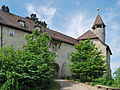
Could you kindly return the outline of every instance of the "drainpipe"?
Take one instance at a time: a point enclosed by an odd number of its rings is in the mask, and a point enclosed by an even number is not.
[[[1,48],[2,46],[2,38],[3,26],[1,26]]]

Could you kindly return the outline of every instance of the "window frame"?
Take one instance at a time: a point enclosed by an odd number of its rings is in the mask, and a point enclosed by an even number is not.
[[[22,21],[19,21],[19,25],[24,27],[25,25],[26,24]]]
[[[14,36],[14,30],[9,30],[9,36]],[[12,33],[12,34],[11,35],[11,33]]]

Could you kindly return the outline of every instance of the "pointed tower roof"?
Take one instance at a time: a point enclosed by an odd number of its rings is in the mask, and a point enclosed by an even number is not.
[[[98,14],[94,23],[94,25],[99,24],[104,24],[104,23],[99,14]]]
[[[84,34],[77,38],[77,40],[81,40],[88,39],[90,37],[92,39],[99,38],[90,30],[88,30],[88,31],[84,33]]]
[[[94,24],[92,28],[93,30],[95,27],[95,25],[103,25],[105,27],[106,26],[103,21],[99,14],[99,7],[98,9],[98,14],[95,20]]]

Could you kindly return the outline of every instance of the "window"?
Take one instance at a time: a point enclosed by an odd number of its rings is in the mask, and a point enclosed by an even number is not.
[[[95,41],[91,41],[92,45],[94,42]]]
[[[101,28],[102,26],[101,25],[97,25],[97,28]]]
[[[26,34],[25,32],[24,37],[25,39]]]
[[[37,28],[40,32],[40,27],[36,27],[36,30]]]
[[[67,52],[67,58],[70,58],[70,52]]]
[[[52,50],[55,51],[56,51],[60,48],[61,44],[61,43],[56,41],[52,41],[51,44]]]
[[[9,33],[10,36],[14,36],[14,31],[12,30],[10,30]]]
[[[22,21],[19,22],[21,27],[22,25],[24,28],[24,22]]]
[[[53,51],[57,51],[58,46],[57,48],[58,44],[56,42],[52,43],[52,45]]]

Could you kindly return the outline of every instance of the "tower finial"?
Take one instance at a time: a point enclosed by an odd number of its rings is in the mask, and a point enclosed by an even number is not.
[[[97,8],[98,14],[99,16],[99,8]]]

